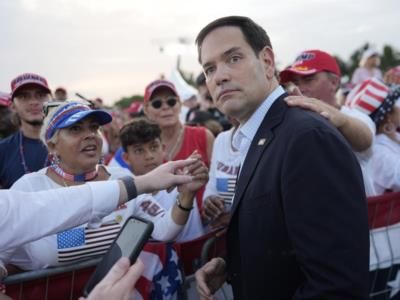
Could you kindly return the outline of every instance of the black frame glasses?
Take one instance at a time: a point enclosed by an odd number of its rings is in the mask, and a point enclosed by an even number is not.
[[[43,112],[45,116],[45,117],[49,114],[50,110],[66,103],[67,102],[55,101],[48,101],[43,104]]]
[[[163,102],[165,102],[171,108],[175,106],[178,101],[177,98],[173,97],[170,97],[165,100],[167,101],[164,101],[160,99],[155,99],[150,101],[151,106],[156,109],[160,109],[162,106]]]

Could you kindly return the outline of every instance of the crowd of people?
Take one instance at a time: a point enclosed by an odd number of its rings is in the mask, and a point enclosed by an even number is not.
[[[183,242],[197,239],[213,229],[222,227],[227,236],[227,255],[223,258],[215,258],[198,270],[196,276],[200,297],[207,300],[226,281],[231,282],[235,299],[255,299],[266,292],[271,299],[368,299],[369,246],[366,198],[400,190],[400,85],[400,66],[382,72],[379,68],[379,53],[373,49],[366,49],[351,79],[352,89],[348,92],[342,89],[340,68],[332,55],[319,49],[304,50],[292,63],[280,72],[276,70],[274,52],[269,36],[262,27],[245,17],[226,17],[214,21],[203,28],[197,36],[198,58],[203,70],[196,80],[197,94],[182,92],[181,83],[157,78],[143,89],[143,102],[133,102],[128,110],[119,110],[104,107],[101,99],[74,100],[68,97],[67,88],[60,87],[52,91],[45,77],[32,73],[22,74],[11,80],[11,92],[0,94],[0,188],[14,191],[35,193],[101,181],[112,181],[128,176],[139,178],[162,168],[167,162],[190,159],[189,166],[177,171],[178,175],[192,175],[189,182],[165,184],[143,191],[141,195],[98,217],[53,230],[54,221],[43,219],[39,225],[47,228],[46,233],[15,245],[0,246],[0,268],[5,274],[21,270],[33,270],[62,265],[105,253],[128,217],[134,215],[151,220],[155,226],[153,240]],[[59,214],[63,207],[51,206],[46,213]],[[35,228],[27,227],[27,234],[35,236]]]

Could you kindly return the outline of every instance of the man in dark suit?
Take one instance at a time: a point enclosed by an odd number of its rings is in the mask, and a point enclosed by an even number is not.
[[[201,30],[197,38],[199,59],[207,79],[207,85],[218,108],[224,113],[240,121],[240,125],[233,139],[233,143],[244,156],[238,179],[227,236],[227,259],[215,258],[202,267],[196,274],[198,290],[203,299],[209,299],[226,279],[231,282],[235,299],[368,299],[369,237],[366,202],[360,167],[350,147],[339,132],[320,115],[294,107],[289,108],[283,100],[286,94],[275,78],[275,61],[270,41],[264,29],[247,17],[226,17],[214,21]]]

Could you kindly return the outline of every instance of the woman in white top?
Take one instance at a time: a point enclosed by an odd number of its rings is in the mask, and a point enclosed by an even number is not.
[[[83,184],[88,181],[108,180],[130,175],[129,171],[119,168],[108,168],[99,164],[101,153],[102,140],[99,131],[99,126],[111,122],[111,116],[106,112],[99,110],[93,110],[87,105],[77,102],[66,102],[48,111],[42,128],[41,137],[48,148],[51,157],[52,165],[37,172],[28,174],[19,179],[11,188],[22,191],[33,191],[46,190],[75,185]],[[167,212],[155,202],[149,194],[145,194],[121,206],[115,211],[102,219],[59,233],[25,245],[17,249],[9,262],[25,270],[39,269],[73,262],[80,259],[105,253],[128,217],[132,215],[140,216],[154,222],[155,226],[152,237],[159,240],[167,241],[172,239],[180,232],[187,220],[189,214],[175,205]],[[204,182],[207,176],[203,162],[198,161],[189,171],[196,175],[198,179],[182,186],[182,189],[197,190]],[[182,206],[191,207],[193,202],[187,203],[181,202]]]
[[[372,78],[376,78],[380,80],[383,78],[381,70],[379,69],[380,61],[379,53],[373,49],[368,49],[363,52],[359,65],[359,66],[354,72],[352,76],[351,83],[355,85],[359,84],[368,79]]]
[[[372,178],[375,190],[378,195],[383,193],[388,190],[393,191],[400,191],[400,136],[397,130],[400,126],[400,85],[387,86],[383,83],[376,79],[369,79],[358,86],[350,93],[347,100],[347,104],[368,114],[376,124],[377,128],[377,134],[373,145],[372,154],[369,160],[369,168]]]

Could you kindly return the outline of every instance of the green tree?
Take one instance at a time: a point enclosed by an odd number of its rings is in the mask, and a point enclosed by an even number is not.
[[[341,70],[342,76],[350,80],[353,73],[358,66],[362,56],[363,52],[370,47],[370,43],[366,43],[355,50],[350,56],[348,60],[345,60],[337,56],[335,56]],[[381,62],[380,69],[384,72],[393,67],[400,65],[400,52],[391,46],[389,45],[384,45],[383,49],[380,53]]]
[[[122,97],[120,100],[116,101],[114,105],[119,108],[122,109],[128,108],[131,104],[132,102],[137,101],[143,102],[143,96],[141,95],[131,95],[133,96],[126,97]]]
[[[381,70],[386,71],[392,67],[400,65],[400,52],[395,49],[389,45],[384,45],[382,54],[381,59]]]

